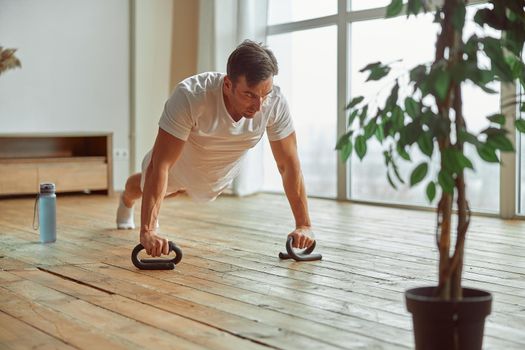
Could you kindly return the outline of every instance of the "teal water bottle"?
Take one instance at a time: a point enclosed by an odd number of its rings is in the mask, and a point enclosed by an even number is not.
[[[40,238],[40,243],[50,243],[56,241],[56,202],[55,185],[52,183],[40,183],[40,191],[37,197],[35,205],[35,215],[38,216],[38,227],[34,227],[34,229],[39,228]]]

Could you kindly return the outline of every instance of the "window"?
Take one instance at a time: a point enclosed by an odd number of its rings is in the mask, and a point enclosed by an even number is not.
[[[351,0],[350,3],[350,8],[352,11],[356,11],[374,8],[383,7],[388,6],[391,2],[391,0]],[[403,3],[407,3],[407,0],[404,0]]]
[[[268,24],[270,25],[304,20],[337,14],[337,0],[272,0],[269,1],[268,16]]]
[[[337,47],[337,34],[335,25],[308,30],[298,31],[268,37],[268,44],[274,52],[279,63],[279,73],[274,80],[274,84],[281,88],[289,103],[298,139],[299,154],[301,161],[302,169],[308,191],[311,196],[336,197],[336,155],[334,149],[337,136],[336,130],[337,116],[337,87],[336,83],[337,71],[336,57]],[[270,191],[282,191],[282,182],[278,173],[268,144],[266,144],[265,152],[265,182],[264,189]]]
[[[433,16],[428,14],[424,16],[412,17],[407,20],[405,16],[386,20],[382,19],[364,21],[351,24],[349,42],[349,90],[352,95],[362,95],[376,105],[383,105],[390,92],[396,78],[400,78],[401,87],[403,80],[408,81],[404,71],[420,63],[433,61],[434,52],[434,42],[437,32],[437,26],[432,22]],[[401,186],[396,190],[391,187],[386,178],[386,169],[382,153],[383,147],[375,140],[368,148],[366,157],[361,161],[353,154],[350,169],[351,178],[350,191],[352,199],[409,204],[427,205],[423,194],[425,183],[421,183],[416,187],[411,189],[407,186]],[[402,59],[397,70],[390,73],[391,83],[386,85],[384,80],[377,82],[365,82],[367,75],[358,71],[369,63],[378,61],[387,62],[393,62]],[[418,153],[417,145],[413,150],[416,155],[411,163],[400,160],[399,165],[402,176],[407,179],[412,169],[424,157]],[[409,92],[401,91],[400,96],[406,97]]]
[[[394,190],[388,184],[381,145],[369,143],[367,155],[361,163],[354,154],[348,166],[338,163],[334,145],[347,117],[343,111],[346,103],[352,96],[359,95],[375,99],[377,104],[384,103],[397,76],[402,81],[407,79],[406,69],[420,63],[433,61],[438,26],[433,23],[433,13],[407,17],[403,14],[395,18],[384,19],[385,9],[391,0],[269,0],[268,43],[275,53],[280,63],[280,74],[274,82],[281,86],[289,101],[298,135],[299,150],[308,194],[323,197],[419,206],[428,206],[424,193],[426,181],[411,189],[407,186]],[[500,194],[510,192],[501,190],[500,171],[508,178],[509,174],[497,164],[489,164],[480,159],[476,150],[467,144],[465,149],[476,171],[466,170],[467,194],[471,208],[476,211],[496,212],[504,210],[500,203]],[[488,94],[472,84],[465,83],[463,91],[463,111],[468,129],[479,132],[488,126],[486,116],[500,111],[500,84],[491,85],[496,94]],[[518,134],[516,146],[520,153],[517,157],[517,192],[510,198],[505,198],[505,207],[515,200],[520,214],[525,214],[525,144]],[[369,63],[378,61],[393,62],[401,59],[390,74],[391,82],[365,83],[366,75],[357,72]],[[281,178],[276,171],[271,152],[266,144],[265,153],[265,190],[282,192]],[[416,145],[411,153],[413,159],[411,163],[399,160],[402,175],[407,180],[412,170],[423,157]],[[467,16],[472,18],[478,8],[492,5],[480,3],[467,7]],[[477,31],[487,33],[468,20],[465,37]],[[437,171],[439,159],[436,151],[430,170]],[[487,57],[479,57],[479,61],[489,64]],[[497,32],[491,32],[491,36],[499,37]]]
[[[406,70],[422,62],[432,62],[435,51],[434,47],[438,28],[433,22],[433,14],[421,15],[417,17],[412,16],[408,19],[404,16],[391,19],[381,19],[358,22],[351,24],[351,33],[349,45],[349,68],[350,94],[372,97],[379,91],[376,104],[383,104],[389,94],[395,78],[403,79]],[[424,196],[425,181],[412,188],[402,184],[396,191],[386,182],[386,172],[381,147],[378,142],[370,146],[365,158],[362,162],[354,155],[351,164],[351,198],[356,199],[382,202],[386,201],[403,204],[428,205]],[[497,212],[499,208],[499,165],[489,164],[480,160],[475,149],[468,143],[465,147],[466,154],[473,162],[476,172],[466,170],[467,194],[471,208],[476,210]],[[463,87],[463,110],[468,128],[474,132],[478,132],[489,126],[485,117],[499,111],[499,94],[488,94],[471,84],[466,83]],[[392,62],[400,59],[401,69],[390,73],[392,85],[385,85],[385,81],[364,83],[367,75],[357,72],[368,63],[377,61]],[[412,162],[399,161],[400,173],[407,180],[412,170],[423,158],[416,146],[412,150]],[[466,37],[478,30],[469,20],[465,29]],[[478,6],[468,8],[467,16],[472,18]],[[436,153],[433,162],[435,171],[440,163]],[[480,62],[488,63],[487,57],[480,57]],[[490,87],[499,92],[499,86]],[[492,32],[491,35],[498,36],[498,32]]]

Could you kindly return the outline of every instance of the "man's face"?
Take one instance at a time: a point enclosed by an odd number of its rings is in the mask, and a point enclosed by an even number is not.
[[[227,77],[225,79],[226,88],[229,93],[229,101],[230,107],[235,114],[249,118],[253,118],[256,113],[261,110],[261,106],[264,101],[271,92],[273,88],[273,76],[251,87],[246,82],[245,76],[240,76],[235,83]]]

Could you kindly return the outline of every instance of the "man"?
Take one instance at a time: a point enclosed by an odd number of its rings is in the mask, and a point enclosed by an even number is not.
[[[283,186],[295,219],[296,228],[288,235],[294,237],[294,248],[305,248],[313,244],[313,240],[304,183],[297,151],[296,138],[287,103],[278,87],[273,85],[273,76],[279,72],[276,59],[270,50],[254,42],[246,40],[233,51],[228,60],[226,75],[219,73],[203,73],[186,79],[179,84],[167,102],[159,122],[159,131],[153,148],[145,157],[142,164],[142,172],[128,177],[117,213],[117,225],[119,229],[134,228],[133,217],[133,203],[142,196],[140,241],[148,254],[155,257],[169,253],[168,240],[156,234],[158,213],[163,199],[185,192],[193,199],[201,201],[213,201],[232,181],[238,173],[242,156],[258,143],[266,129],[274,157],[283,180]]]

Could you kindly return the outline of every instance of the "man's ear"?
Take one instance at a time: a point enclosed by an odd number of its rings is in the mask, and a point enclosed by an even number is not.
[[[232,92],[233,84],[232,80],[231,79],[227,74],[224,78],[224,85],[227,90],[227,91]]]

